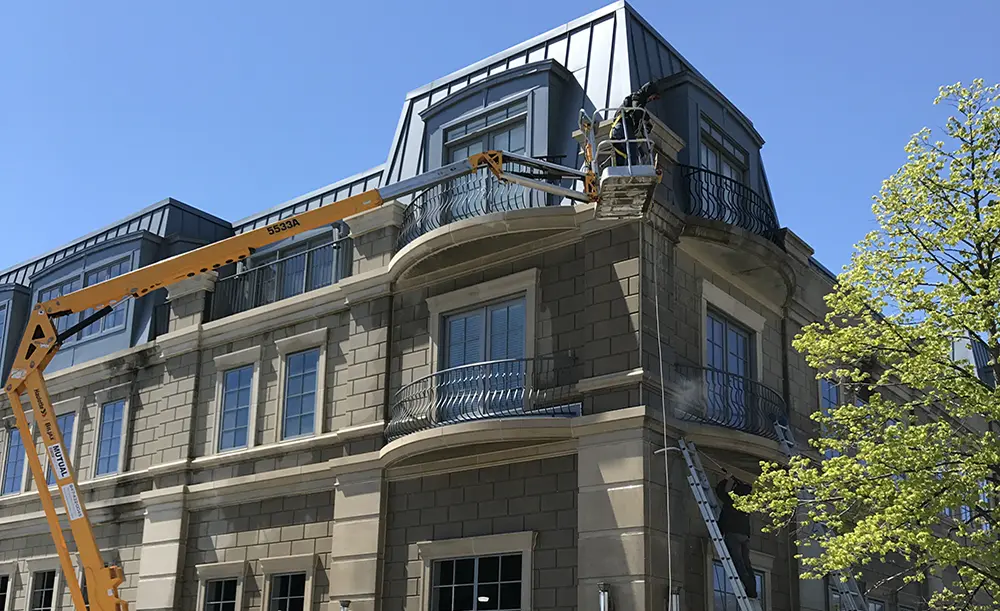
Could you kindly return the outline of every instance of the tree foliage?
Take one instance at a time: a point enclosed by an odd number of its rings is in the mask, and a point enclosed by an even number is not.
[[[819,551],[815,557],[802,558],[811,578],[883,560],[907,567],[895,582],[925,580],[930,574],[944,579],[946,588],[932,595],[931,608],[991,608],[1000,591],[1000,426],[1000,395],[989,379],[1000,380],[1000,143],[1000,87],[976,82],[942,87],[934,104],[950,104],[954,108],[937,141],[931,129],[921,129],[907,144],[908,161],[883,184],[872,208],[878,225],[856,247],[855,253],[826,300],[829,309],[824,321],[810,325],[793,342],[822,377],[840,385],[843,405],[813,416],[821,432],[811,443],[823,460],[795,459],[787,466],[766,465],[753,493],[739,502],[744,509],[766,513],[773,529],[798,519],[800,541]],[[956,358],[955,348],[975,338],[988,356],[988,363],[977,371],[976,363]],[[817,522],[825,522],[829,531],[806,535]]]

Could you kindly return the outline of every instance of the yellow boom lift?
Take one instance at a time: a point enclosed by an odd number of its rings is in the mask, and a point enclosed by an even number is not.
[[[595,145],[595,131],[600,118],[581,115],[580,126],[585,138],[583,170],[576,170],[537,159],[500,151],[489,151],[412,178],[339,201],[197,249],[33,306],[25,331],[4,390],[8,396],[71,597],[76,611],[128,611],[128,604],[119,597],[118,588],[125,581],[121,567],[104,565],[50,399],[42,374],[63,341],[110,313],[116,305],[127,299],[140,297],[182,280],[245,260],[259,248],[313,229],[329,225],[382,204],[480,170],[492,173],[497,179],[579,202],[597,202],[595,217],[605,219],[641,218],[649,204],[659,176],[653,160],[629,160],[624,167],[599,167],[596,156],[608,157],[612,145],[638,142],[653,150],[647,133]],[[22,394],[28,397],[73,537],[87,591],[86,598],[74,568],[60,521],[22,402]],[[60,333],[53,322],[59,317],[93,311]],[[582,192],[557,184],[566,180],[582,184]]]

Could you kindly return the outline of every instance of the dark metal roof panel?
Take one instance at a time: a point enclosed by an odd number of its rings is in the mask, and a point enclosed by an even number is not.
[[[172,210],[179,214],[189,215],[203,224],[217,225],[228,231],[230,227],[229,222],[172,198],[167,198],[117,222],[79,238],[66,245],[27,261],[0,271],[0,284],[14,283],[25,285],[34,274],[62,260],[87,248],[117,237],[142,231],[148,224],[149,232],[164,238],[167,226],[164,221]]]
[[[592,109],[616,106],[632,91],[651,79],[670,75],[685,69],[693,71],[692,67],[624,1],[619,1],[501,52],[412,91],[407,96],[387,160],[383,185],[410,177],[419,173],[424,141],[424,126],[419,114],[430,105],[463,88],[504,71],[529,63],[548,59],[558,62],[577,80],[583,92],[579,107]]]

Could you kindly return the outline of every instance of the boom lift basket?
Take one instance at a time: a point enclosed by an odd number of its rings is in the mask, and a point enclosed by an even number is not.
[[[600,109],[591,116],[580,110],[579,125],[585,139],[584,151],[587,164],[600,181],[599,195],[595,209],[595,218],[605,220],[633,220],[645,218],[652,201],[655,190],[661,179],[654,147],[654,143],[649,133],[646,109],[639,107]],[[624,138],[614,138],[612,133],[597,142],[597,132],[602,118],[612,117],[623,122]],[[629,133],[629,122],[623,118],[622,112],[632,113],[640,133]]]

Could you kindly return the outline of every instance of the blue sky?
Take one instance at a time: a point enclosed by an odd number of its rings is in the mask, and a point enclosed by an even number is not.
[[[385,161],[405,92],[607,4],[605,0],[519,0],[482,4],[442,0],[378,2],[182,0],[173,2],[3,3],[0,14],[0,204],[6,222],[0,243],[0,269],[10,266],[170,196],[232,221]],[[812,245],[823,263],[836,270],[847,261],[852,245],[873,225],[869,197],[904,160],[903,145],[923,125],[943,125],[942,109],[930,105],[939,85],[979,77],[1000,82],[1000,45],[983,24],[1000,23],[1000,1],[971,0],[947,12],[928,0],[719,2],[636,0],[631,5],[752,119],[765,139],[764,159],[781,221]]]

